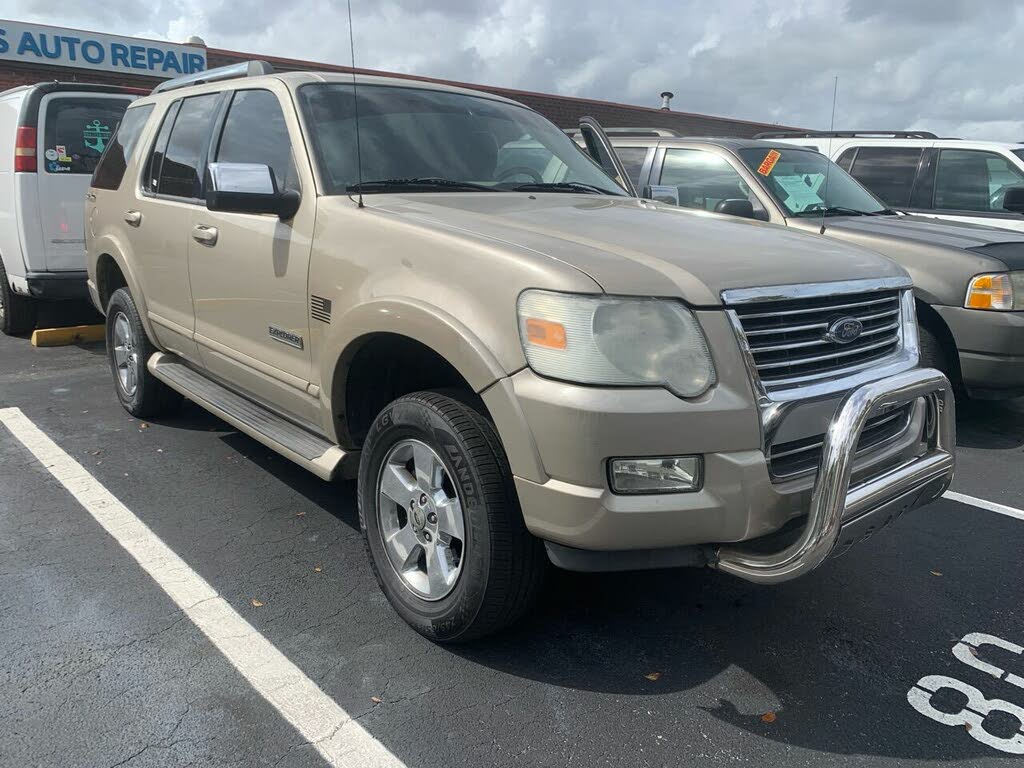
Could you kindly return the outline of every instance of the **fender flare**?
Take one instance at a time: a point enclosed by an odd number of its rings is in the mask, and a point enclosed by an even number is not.
[[[100,289],[98,281],[98,268],[99,260],[104,256],[110,257],[119,268],[126,281],[139,312],[141,321],[145,331],[151,342],[159,348],[155,341],[155,336],[149,316],[145,294],[133,270],[124,256],[124,250],[119,239],[106,235],[94,240],[91,244],[91,251],[98,254],[96,258],[90,260],[89,278],[94,284],[98,293]]]
[[[333,319],[330,333],[325,336],[320,358],[321,396],[331,414],[337,409],[332,402],[338,376],[344,376],[349,363],[363,343],[375,334],[388,333],[405,337],[423,344],[447,360],[469,384],[475,392],[480,392],[508,373],[494,354],[480,338],[463,323],[441,308],[419,301],[403,297],[382,297],[368,301]]]

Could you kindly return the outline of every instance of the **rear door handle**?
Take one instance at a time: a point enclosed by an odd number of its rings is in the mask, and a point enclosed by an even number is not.
[[[212,227],[200,224],[193,227],[192,234],[193,239],[202,244],[212,246],[216,244],[218,236],[218,231],[216,227]]]
[[[124,219],[129,225],[137,227],[141,224],[142,218],[141,212],[134,210],[129,210],[124,214]]]

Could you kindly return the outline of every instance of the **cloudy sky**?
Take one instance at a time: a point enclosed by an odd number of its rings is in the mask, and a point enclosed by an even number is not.
[[[352,0],[358,66],[654,106],[662,89],[675,92],[675,109],[816,128],[828,128],[834,76],[839,78],[836,128],[925,129],[948,135],[1024,142],[1024,79],[1020,75],[1020,53],[1024,39],[1024,3],[987,0],[781,0],[704,0],[356,0]],[[179,41],[197,33],[213,47],[346,64],[349,56],[346,6],[337,0],[108,0],[70,5],[54,0],[7,0],[3,14],[12,19]]]

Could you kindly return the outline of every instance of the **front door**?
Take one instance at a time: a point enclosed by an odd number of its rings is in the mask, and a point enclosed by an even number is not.
[[[189,266],[196,318],[195,335],[203,364],[212,374],[301,421],[319,423],[318,401],[308,394],[311,367],[307,281],[316,199],[307,166],[297,169],[293,147],[302,145],[298,126],[290,112],[281,106],[288,103],[285,88],[270,91],[270,87],[233,91],[218,140],[214,140],[209,162],[262,164],[271,167],[278,188],[298,190],[303,198],[296,216],[286,222],[273,215],[210,211],[204,207],[196,208],[190,221]]]

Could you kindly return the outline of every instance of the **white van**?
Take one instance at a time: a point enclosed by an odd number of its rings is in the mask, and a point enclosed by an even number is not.
[[[17,87],[0,93],[0,329],[6,334],[24,333],[35,328],[37,300],[87,298],[84,238],[84,203],[94,168],[116,129],[129,102],[148,91],[114,86],[73,83],[52,82]]]
[[[812,148],[828,156],[892,208],[920,215],[1009,229],[1024,232],[1024,144],[942,138],[926,131],[862,132],[848,131],[814,132],[781,131],[760,134],[756,137]]]

